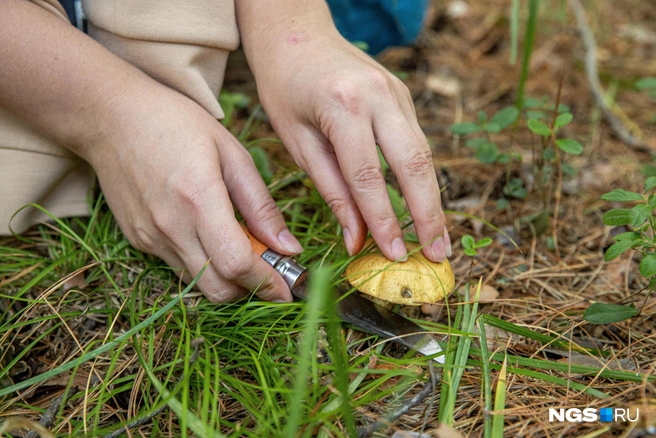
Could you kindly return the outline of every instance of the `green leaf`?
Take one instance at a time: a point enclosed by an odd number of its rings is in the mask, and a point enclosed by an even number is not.
[[[631,209],[629,215],[630,223],[633,227],[637,227],[641,225],[651,216],[653,208],[648,204],[638,204]]]
[[[560,103],[558,107],[558,113],[570,112],[571,114],[571,109],[568,105]],[[553,109],[553,106],[550,108]]]
[[[378,153],[379,161],[381,165],[381,170],[383,175],[386,175],[390,168],[390,167],[385,158],[379,146],[376,147]]]
[[[487,138],[482,137],[478,137],[476,138],[468,139],[465,143],[467,147],[477,148],[488,142]]]
[[[501,129],[505,128],[514,123],[518,116],[519,112],[515,106],[507,107],[499,111],[491,117],[490,123],[494,123],[498,125]]]
[[[501,126],[496,123],[492,122],[488,122],[490,123],[485,124],[484,129],[486,132],[491,133],[493,134],[498,133],[501,131]]]
[[[629,215],[630,213],[630,209],[614,209],[605,213],[602,219],[604,224],[610,226],[617,226],[626,225],[630,223],[630,219]]]
[[[493,242],[494,241],[490,238],[484,238],[475,243],[475,248],[481,248],[486,247],[492,244]]]
[[[496,162],[502,164],[506,164],[510,162],[510,156],[506,153],[502,153],[498,155],[496,159]]]
[[[462,135],[466,135],[478,132],[482,129],[480,127],[477,123],[470,122],[463,123],[451,125],[450,130],[453,134]]]
[[[649,196],[648,203],[652,208],[652,209],[656,208],[656,195],[654,194],[653,194]]]
[[[475,242],[474,238],[470,235],[464,235],[461,239],[462,248],[471,249],[475,248]]]
[[[562,163],[561,165],[561,169],[564,175],[570,176],[574,176],[578,174],[578,169],[570,164],[568,163]]]
[[[602,200],[615,202],[634,201],[644,201],[644,197],[636,192],[632,192],[617,188],[610,192],[603,194],[601,197]]]
[[[487,120],[487,115],[485,111],[481,110],[479,110],[477,114],[477,121],[481,124],[485,123]]]
[[[509,183],[506,184],[503,188],[503,193],[508,196],[514,197],[518,199],[524,199],[527,195],[527,190],[524,188],[522,180],[518,178],[512,178]]]
[[[397,217],[400,217],[405,214],[406,210],[405,209],[403,197],[401,195],[397,190],[388,184],[387,186],[388,195],[390,199],[394,212]]]
[[[560,139],[556,141],[557,146],[563,151],[570,154],[576,155],[580,155],[583,151],[583,146],[577,141],[573,139]]]
[[[526,108],[534,108],[532,109],[538,108],[542,108],[544,103],[540,100],[535,98],[529,97],[527,97],[525,101],[524,106]]]
[[[496,207],[498,210],[504,209],[510,206],[510,202],[505,198],[501,198],[497,200]]]
[[[549,127],[544,123],[536,119],[529,119],[527,123],[530,130],[538,135],[546,137],[551,135],[551,131]]]
[[[640,263],[639,268],[641,275],[646,278],[650,278],[656,275],[656,255],[650,254],[651,255],[644,256]]]
[[[273,178],[273,174],[270,163],[268,155],[261,147],[255,146],[248,149],[257,169],[265,183],[268,185]]]
[[[642,167],[642,171],[645,175],[646,176],[656,176],[656,166],[652,165],[645,165]]]
[[[629,231],[630,232],[626,232],[616,235],[614,238],[616,242],[629,240],[638,243],[642,242],[642,234],[637,232]]]
[[[471,257],[473,257],[477,255],[477,251],[474,249],[470,248],[466,248],[464,251],[465,254]]]
[[[584,311],[583,317],[586,321],[593,324],[606,324],[624,321],[637,315],[639,311],[632,305],[627,306],[607,303],[594,303]]]
[[[556,158],[556,154],[554,150],[550,148],[546,149],[544,149],[542,153],[542,156],[545,161],[553,162]]]
[[[645,192],[651,190],[656,187],[656,176],[652,176],[648,178],[647,179],[644,184]]]
[[[494,143],[487,142],[482,145],[477,149],[475,154],[477,159],[482,163],[486,164],[490,164],[494,163],[499,154],[497,146]]]
[[[656,77],[648,77],[640,79],[636,83],[636,87],[639,89],[656,89]]]
[[[546,118],[546,114],[542,111],[534,110],[527,110],[526,113],[526,118],[531,119],[538,119],[538,120]]]
[[[619,241],[609,247],[606,251],[604,255],[604,260],[607,262],[613,260],[633,246],[634,242],[629,240],[624,241]]]
[[[564,112],[564,113],[558,115],[555,121],[554,126],[555,129],[558,129],[572,122],[573,118],[572,114],[568,112]]]

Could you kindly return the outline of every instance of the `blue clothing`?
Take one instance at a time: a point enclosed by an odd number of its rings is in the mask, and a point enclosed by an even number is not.
[[[390,46],[408,45],[413,43],[421,31],[426,13],[429,5],[429,0],[327,0],[336,25],[341,34],[351,42],[361,41],[367,43],[369,54],[375,54]]]

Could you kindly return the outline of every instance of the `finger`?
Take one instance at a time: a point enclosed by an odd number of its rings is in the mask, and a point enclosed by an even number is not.
[[[219,275],[215,267],[198,241],[199,248],[192,255],[185,254],[185,259],[187,262],[189,270],[185,277],[190,278],[195,278],[204,267],[205,269],[197,282],[197,286],[209,301],[215,303],[221,303],[236,300],[248,295],[248,291],[244,288],[231,282],[227,281]],[[184,277],[183,281],[188,282]]]
[[[308,128],[304,128],[296,137],[296,141],[305,146],[303,156],[295,158],[300,167],[306,171],[321,195],[333,212],[336,218],[342,227],[344,240],[349,256],[359,253],[364,245],[366,239],[367,227],[340,169],[332,146],[323,135]]]
[[[223,179],[229,194],[236,207],[243,216],[250,231],[265,244],[281,254],[291,255],[300,253],[304,250],[301,245],[289,230],[280,211],[271,196],[267,188],[258,172],[250,155],[240,144],[233,145],[222,145],[221,158]]]
[[[374,130],[384,156],[397,177],[412,216],[420,243],[424,246],[423,251],[427,258],[433,261],[442,261],[446,258],[445,219],[441,206],[440,193],[432,159],[432,155],[426,139],[423,135],[418,135],[399,109],[394,115],[388,108],[384,113],[380,112],[374,122]]]
[[[221,179],[220,171],[217,180],[208,193],[205,201],[208,205],[207,214],[199,215],[196,219],[196,227],[198,236],[207,255],[212,258],[212,265],[220,277],[227,282],[244,287],[249,290],[254,291],[261,298],[268,301],[291,301],[291,294],[286,284],[280,275],[262,259],[254,253],[248,239],[235,219],[227,190]]]
[[[392,260],[406,260],[407,254],[400,226],[392,208],[383,175],[370,122],[366,119],[350,117],[339,120],[336,128],[332,129],[329,138],[335,149],[337,160],[354,199],[374,239],[385,256]]]

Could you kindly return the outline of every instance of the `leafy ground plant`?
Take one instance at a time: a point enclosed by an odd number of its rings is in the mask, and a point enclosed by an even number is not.
[[[606,250],[604,258],[608,262],[615,259],[624,253],[632,249],[641,255],[639,272],[648,282],[647,288],[649,292],[645,300],[650,296],[656,286],[656,242],[654,238],[656,229],[656,219],[653,215],[653,211],[656,206],[656,195],[654,191],[656,187],[656,177],[650,177],[645,180],[643,193],[629,191],[618,188],[601,196],[601,200],[617,203],[625,203],[630,202],[636,204],[630,208],[615,208],[606,212],[602,218],[605,225],[618,227],[625,226],[631,226],[633,230],[620,233],[614,237],[615,243]],[[588,322],[597,323],[611,323],[625,320],[638,315],[641,311],[632,304],[628,306],[604,303],[595,303],[587,309],[584,315]]]

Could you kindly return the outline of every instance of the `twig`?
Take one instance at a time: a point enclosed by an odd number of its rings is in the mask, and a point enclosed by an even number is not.
[[[116,438],[127,432],[129,430],[143,425],[150,422],[153,418],[165,410],[169,405],[165,404],[154,411],[150,413],[145,417],[138,419],[107,435],[103,438]],[[204,342],[204,338],[197,338],[191,341],[191,345],[195,348],[189,359],[189,370],[197,360],[199,353],[199,348]],[[178,381],[178,384],[185,379],[185,375],[184,372]]]
[[[429,363],[430,378],[419,392],[403,403],[396,409],[391,411],[382,417],[383,418],[368,425],[358,428],[357,435],[360,438],[368,437],[382,428],[396,421],[401,416],[405,414],[411,409],[420,403],[430,394],[434,392],[437,383],[437,379],[433,369],[432,362]]]
[[[73,386],[53,400],[50,406],[42,416],[39,421],[39,425],[49,430],[53,425],[57,414],[62,406],[66,404],[69,398],[76,394],[78,390],[77,386]],[[38,438],[40,435],[38,431],[32,430],[24,438]]]
[[[579,0],[568,0],[569,4],[573,11],[586,49],[585,60],[585,64],[588,82],[592,93],[596,101],[603,113],[611,128],[619,138],[623,142],[641,151],[652,152],[647,144],[644,136],[637,126],[632,126],[632,130],[641,138],[637,138],[625,128],[623,122],[619,119],[617,113],[621,111],[613,104],[613,109],[609,103],[610,99],[604,91],[599,80],[596,57],[597,57],[597,48],[594,37],[587,20],[584,9]],[[620,117],[624,114],[620,112]],[[625,115],[624,119],[629,119]],[[632,124],[630,120],[626,121]]]

